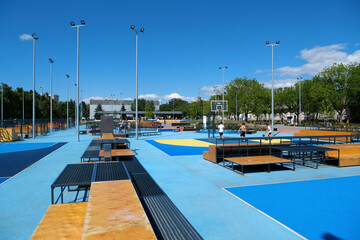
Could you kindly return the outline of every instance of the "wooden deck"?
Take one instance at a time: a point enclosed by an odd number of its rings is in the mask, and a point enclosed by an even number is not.
[[[234,163],[235,163],[241,166],[241,174],[244,174],[244,166],[259,165],[268,165],[267,172],[270,172],[270,165],[273,164],[278,164],[289,163],[293,164],[293,170],[295,170],[295,162],[285,159],[274,156],[268,155],[264,155],[262,156],[256,156],[236,157],[232,157],[226,158],[223,160],[231,162],[232,166],[231,166],[233,171],[234,169]]]
[[[265,156],[258,156],[238,157],[234,157],[226,158],[224,159],[241,165],[257,165],[266,164],[285,163],[290,163],[293,161],[285,159],[273,156],[267,155]]]
[[[42,219],[30,239],[81,239],[81,236],[88,202],[83,203],[72,203],[57,205],[50,205],[50,206]]]
[[[127,157],[134,156],[135,154],[132,150],[128,149],[112,149],[111,152],[112,157]],[[99,157],[104,157],[104,150],[100,150]]]
[[[130,180],[122,180],[120,181],[96,182],[92,183],[83,231],[82,235],[82,239],[153,239],[157,239],[133,186]]]

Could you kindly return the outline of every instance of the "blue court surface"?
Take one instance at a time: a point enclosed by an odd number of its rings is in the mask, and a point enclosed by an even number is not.
[[[346,177],[306,181],[263,185],[243,187],[227,188],[226,190],[273,218],[305,237],[309,239],[360,239],[360,208],[359,204],[360,194],[360,176],[354,176],[352,177]]]
[[[0,146],[1,151],[0,154],[0,183],[3,182],[44,157],[57,149],[61,147],[66,143],[62,142],[60,143],[34,143],[12,144],[5,144]]]
[[[185,146],[173,145],[160,143],[153,140],[146,140],[146,141],[160,150],[164,152],[170,156],[176,156],[195,155],[202,155],[203,153],[203,151],[207,151],[210,149],[207,147],[201,147]]]
[[[0,144],[0,153],[6,153],[10,152],[23,151],[36,149],[45,148],[51,146],[55,144],[55,142],[46,142],[42,143],[6,143]]]

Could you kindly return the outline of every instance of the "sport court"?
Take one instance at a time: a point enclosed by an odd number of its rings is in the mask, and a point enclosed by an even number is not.
[[[293,184],[294,195],[287,198],[287,188],[280,189],[284,194],[281,199],[285,208],[289,205],[294,206],[301,213],[303,209],[313,209],[318,206],[313,201],[325,203],[323,215],[327,216],[332,213],[331,205],[320,196],[314,195],[312,204],[304,203],[302,195],[311,189],[295,192],[299,187],[295,184],[318,181],[314,179],[342,179],[348,176],[360,176],[360,167],[341,168],[325,165],[320,165],[319,169],[304,168],[298,167],[295,172],[288,170],[281,171],[273,170],[269,174],[263,171],[253,172],[243,176],[230,170],[203,159],[202,150],[207,148],[204,144],[211,144],[213,140],[207,141],[207,134],[188,132],[175,133],[171,132],[166,132],[159,136],[140,137],[138,141],[130,137],[131,149],[139,149],[137,158],[153,178],[181,212],[200,234],[205,239],[292,239],[313,238],[306,232],[298,229],[288,221],[295,218],[282,209],[278,210],[283,214],[284,218],[278,217],[276,212],[271,212],[259,205],[251,199],[239,195],[246,203],[236,198],[237,193],[228,193],[233,189],[248,189],[262,187],[266,188],[274,185]],[[80,143],[75,142],[74,129],[57,132],[47,137],[40,137],[34,140],[26,140],[25,143],[53,143],[63,141],[68,143],[40,160],[12,178],[0,185],[0,218],[6,217],[0,221],[1,239],[28,239],[45,213],[50,204],[50,186],[59,174],[68,163],[77,163],[92,139],[92,136],[82,136]],[[178,152],[167,151],[152,144],[147,140],[152,140],[164,147],[176,146]],[[260,190],[255,190],[254,198],[265,198]],[[322,189],[331,192],[334,186],[322,184]],[[179,153],[188,153],[188,147],[195,148],[197,152],[187,155]],[[273,211],[278,209],[277,205],[270,204],[269,209]],[[266,216],[253,207],[255,207],[270,215],[273,219]],[[343,237],[335,232],[328,232],[334,236]],[[352,205],[353,197],[345,205]],[[234,134],[225,135],[225,137],[234,137]],[[354,229],[353,234],[359,234],[358,230]],[[359,198],[353,193],[354,200]],[[357,220],[353,217],[349,217],[353,221]],[[320,235],[317,239],[324,239]],[[315,220],[311,219],[315,226]],[[15,190],[21,188],[21,191]],[[27,214],[18,214],[23,212]]]

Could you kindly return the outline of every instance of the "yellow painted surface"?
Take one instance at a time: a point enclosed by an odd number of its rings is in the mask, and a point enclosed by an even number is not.
[[[30,239],[42,239],[46,240],[57,239],[81,239],[81,237],[84,221],[87,205],[89,203],[83,202],[85,203],[74,203],[51,205],[50,206],[42,219]]]
[[[214,145],[214,144],[203,141],[192,139],[169,139],[167,140],[154,140],[157,141],[159,143],[173,145],[184,146],[201,147],[209,147],[209,145]]]
[[[86,215],[81,239],[96,239],[100,240],[109,239],[139,239],[143,240],[152,239],[156,239],[154,232],[142,206],[131,181],[132,180],[122,180],[118,181],[96,182],[92,183]]]

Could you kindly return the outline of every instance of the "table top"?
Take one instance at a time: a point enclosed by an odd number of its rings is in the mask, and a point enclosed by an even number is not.
[[[78,203],[72,203],[57,205],[50,205],[50,206],[42,219],[30,239],[54,239],[54,235],[58,239],[69,239],[66,237],[71,236],[72,239],[81,239],[83,227],[87,206],[88,202],[82,202]]]
[[[137,195],[132,183],[131,180],[121,180],[123,181],[100,182],[92,183],[83,230],[82,239],[156,239],[154,232]]]
[[[113,149],[111,150],[111,154],[113,157],[122,156],[134,156],[135,154],[132,150],[128,149]],[[100,150],[99,157],[104,157],[104,150]]]
[[[285,159],[279,157],[268,155],[264,155],[266,156],[256,156],[236,157],[229,157],[224,159],[241,165],[257,165],[261,164],[280,163],[288,163],[293,161]]]

